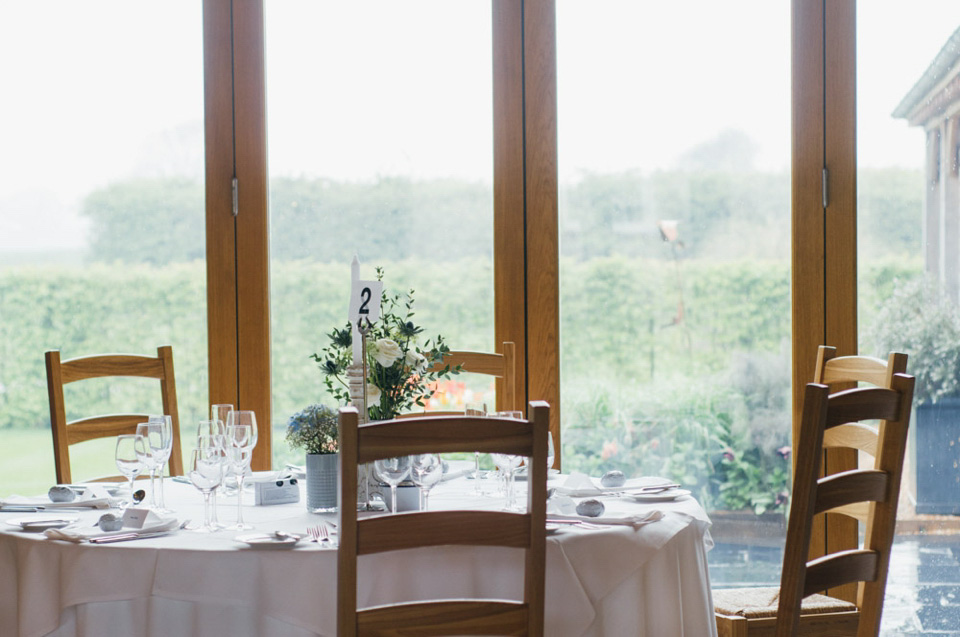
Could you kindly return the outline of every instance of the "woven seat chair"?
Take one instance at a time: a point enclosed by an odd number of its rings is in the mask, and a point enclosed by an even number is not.
[[[829,386],[811,382],[805,390],[790,514],[780,588],[723,589],[712,591],[719,637],[770,635],[789,637],[796,635],[853,635],[862,637],[878,635],[891,548],[894,538],[897,504],[913,394],[914,378],[897,372],[890,379],[890,387],[853,388],[831,394]],[[825,433],[839,426],[879,419],[875,463],[873,469],[856,469],[820,477]],[[824,512],[855,507],[863,503],[868,504],[863,548],[839,551],[808,561],[814,516]],[[859,583],[856,605],[818,593],[852,582]]]

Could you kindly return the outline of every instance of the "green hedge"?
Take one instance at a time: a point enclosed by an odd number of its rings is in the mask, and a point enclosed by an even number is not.
[[[643,474],[657,473],[681,479],[719,507],[745,502],[758,509],[773,504],[785,484],[775,450],[788,443],[789,421],[790,281],[787,263],[750,261],[712,262],[611,257],[561,263],[561,335],[562,419],[565,467],[595,473],[610,467]],[[65,358],[98,352],[152,352],[160,343],[174,346],[181,423],[192,425],[208,413],[205,266],[202,262],[179,265],[91,265],[82,269],[20,268],[0,271],[0,430],[49,428],[43,352],[59,348]],[[313,402],[326,402],[321,375],[308,355],[321,349],[330,330],[345,321],[350,266],[290,260],[271,265],[273,412],[274,431],[281,431],[289,415]],[[429,338],[441,332],[453,348],[493,349],[493,274],[489,259],[477,257],[437,265],[415,259],[382,263],[388,288],[415,290],[417,315]],[[862,272],[861,315],[867,318],[894,279],[916,275],[918,263],[897,261],[871,267]],[[145,411],[153,411],[154,389],[110,385],[67,397],[79,412],[95,401],[143,400]],[[745,475],[747,459],[763,469],[758,476]],[[281,438],[277,443],[277,461],[288,457]],[[746,483],[734,493],[724,486],[739,481]]]

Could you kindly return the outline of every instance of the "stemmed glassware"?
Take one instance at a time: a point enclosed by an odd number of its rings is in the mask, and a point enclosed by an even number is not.
[[[159,513],[169,513],[173,512],[165,507],[164,490],[164,469],[172,452],[173,440],[172,418],[168,415],[149,416],[149,422],[159,424],[159,440],[153,436],[147,440],[153,451],[154,461],[159,478],[158,499],[155,504],[155,510]],[[158,446],[153,444],[159,442]]]
[[[224,479],[230,466],[226,453],[225,426],[220,420],[205,420],[199,422],[197,430],[197,448],[212,448],[220,458],[221,462],[224,466]],[[220,487],[218,486],[211,492],[211,515],[212,525],[218,528],[223,528],[218,519],[217,508],[217,493]]]
[[[146,422],[148,423],[139,423],[136,428],[136,435],[141,436],[144,444],[137,450],[138,456],[143,469],[149,474],[150,487],[149,492],[149,500],[145,505],[146,508],[155,508],[155,474],[157,466],[156,461],[156,457],[153,451],[153,442],[159,443],[159,438],[160,434],[158,426],[154,423]]]
[[[374,462],[376,474],[391,487],[391,512],[395,514],[397,511],[397,485],[409,476],[411,467],[410,456],[401,456],[399,457],[378,459]]]
[[[115,459],[116,465],[121,474],[128,479],[129,499],[120,504],[120,508],[124,509],[129,507],[133,502],[134,481],[144,468],[141,459],[145,449],[145,443],[142,436],[133,434],[124,434],[117,437],[115,449]]]
[[[221,456],[215,448],[209,447],[199,447],[192,450],[190,462],[188,466],[188,478],[195,488],[201,491],[204,497],[204,524],[195,530],[200,532],[211,533],[217,531],[218,527],[214,526],[211,515],[211,493],[222,483],[223,469]]]
[[[252,453],[257,441],[257,426],[254,412],[247,410],[236,410],[229,412],[227,419],[225,448],[232,470],[236,473],[238,490],[237,497],[237,522],[229,528],[241,530],[254,528],[244,523],[242,513],[243,482],[246,472],[249,468],[252,457]]]
[[[514,510],[516,507],[514,500],[514,486],[515,470],[520,465],[523,460],[523,456],[496,453],[491,455],[495,463],[503,474],[505,481],[506,510]]]
[[[410,474],[413,482],[419,489],[421,511],[427,511],[429,493],[433,486],[440,482],[443,472],[443,464],[439,454],[421,454],[411,456]]]
[[[466,416],[471,416],[484,417],[487,415],[486,410],[486,404],[478,403],[466,403],[464,412]],[[475,450],[475,468],[474,472],[475,488],[476,495],[483,495],[483,490],[481,486],[480,457],[480,452]]]

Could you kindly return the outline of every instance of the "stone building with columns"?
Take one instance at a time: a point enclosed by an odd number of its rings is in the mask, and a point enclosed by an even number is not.
[[[955,302],[960,302],[960,28],[947,41],[923,75],[910,90],[893,112],[893,117],[907,120],[910,125],[922,127],[926,134],[926,184],[922,232],[925,270],[939,281],[950,298]]]

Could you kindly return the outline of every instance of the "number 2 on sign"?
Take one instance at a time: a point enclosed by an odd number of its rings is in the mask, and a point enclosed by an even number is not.
[[[380,315],[380,307],[383,285],[382,281],[355,281],[351,296],[349,321],[354,324],[362,318],[366,322],[376,322]]]

